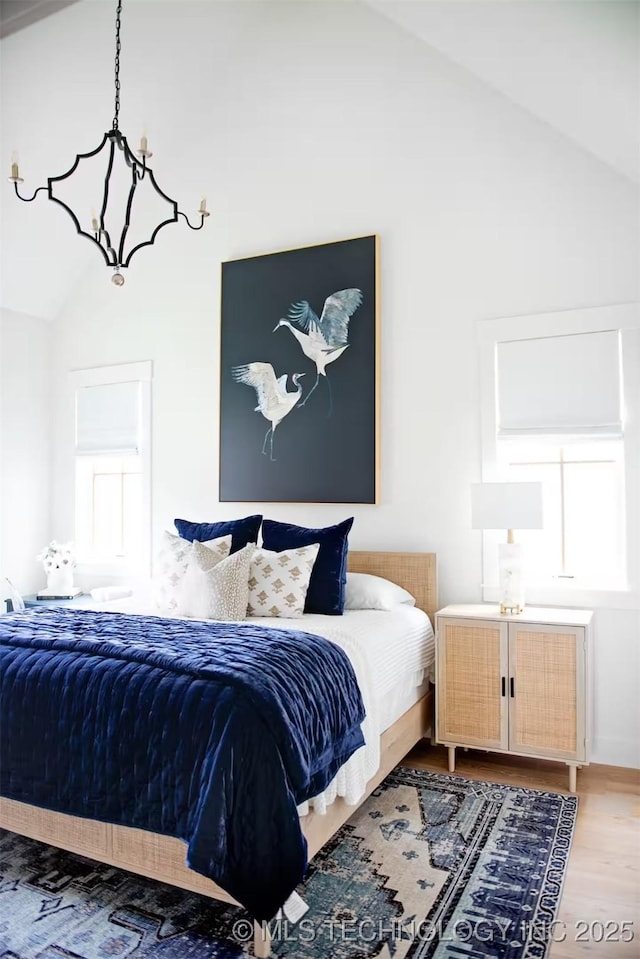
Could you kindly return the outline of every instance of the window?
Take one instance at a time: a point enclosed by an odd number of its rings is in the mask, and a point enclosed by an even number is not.
[[[527,595],[531,602],[594,602],[593,591],[629,592],[638,586],[640,455],[639,431],[640,313],[635,304],[539,316],[487,321],[480,325],[484,481],[540,481],[543,485],[545,530],[517,531],[517,539],[525,544]],[[496,533],[484,533],[485,599],[494,600]]]
[[[624,445],[620,439],[601,440],[590,443],[566,441],[563,445],[542,440],[520,444],[504,440],[498,444],[498,459],[504,474],[514,481],[540,481],[543,485],[543,501],[545,529],[541,531],[520,531],[517,538],[523,543],[529,579],[540,581],[549,578],[605,588],[618,588],[625,583]]]
[[[106,572],[146,570],[149,562],[150,498],[150,395],[151,363],[137,363],[77,372],[73,374],[75,389],[75,536],[79,563]]]
[[[103,455],[77,456],[76,461],[76,543],[80,557],[87,561],[125,561],[135,564],[140,557],[143,541],[142,515],[144,511],[141,456],[137,453],[128,456],[114,457]]]

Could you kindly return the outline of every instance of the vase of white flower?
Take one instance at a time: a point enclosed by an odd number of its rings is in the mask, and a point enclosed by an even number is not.
[[[73,571],[76,565],[74,546],[73,542],[65,543],[60,543],[54,540],[38,554],[37,559],[42,562],[43,568],[47,576],[47,586],[46,593],[50,595],[72,595],[75,591],[73,584]]]
[[[47,588],[51,593],[66,594],[73,590],[73,569],[66,567],[52,569],[47,575]]]

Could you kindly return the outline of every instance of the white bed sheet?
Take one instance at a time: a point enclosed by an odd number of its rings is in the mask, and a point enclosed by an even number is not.
[[[275,628],[300,630],[323,636],[343,649],[351,661],[362,694],[367,716],[362,726],[365,743],[340,769],[334,779],[323,793],[298,807],[300,815],[305,815],[311,807],[321,814],[339,796],[349,804],[356,804],[364,794],[367,782],[378,770],[380,761],[379,746],[380,735],[417,701],[426,689],[427,682],[433,679],[435,640],[430,620],[424,612],[414,607],[401,605],[391,611],[369,610],[346,611],[341,617],[307,614],[298,619],[289,619],[252,617],[249,622]],[[146,597],[135,595],[126,599],[101,604],[101,608],[139,614],[159,615]]]
[[[296,620],[251,618],[256,622],[272,627],[301,629],[324,637],[343,648],[352,663],[363,698],[367,715],[362,726],[365,743],[340,769],[324,792],[298,807],[301,815],[306,815],[310,806],[321,814],[339,796],[349,804],[356,804],[364,794],[368,780],[377,772],[380,762],[379,742],[381,734],[419,698],[416,691],[433,669],[435,646],[433,630],[428,616],[418,608],[402,605],[391,611],[368,610],[346,611],[341,617],[307,614]]]

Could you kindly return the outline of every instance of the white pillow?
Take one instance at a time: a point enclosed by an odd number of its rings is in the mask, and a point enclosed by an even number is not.
[[[351,572],[347,573],[345,595],[345,610],[375,609],[388,611],[399,605],[415,606],[415,599],[408,591],[384,578],[370,574]]]
[[[181,616],[222,621],[236,621],[245,619],[248,600],[248,581],[251,562],[255,544],[249,544],[231,555],[221,560],[204,544],[194,541],[188,568],[181,586],[178,612]]]
[[[154,567],[153,588],[153,605],[160,611],[166,613],[175,613],[178,609],[181,586],[189,564],[192,550],[192,543],[174,534],[164,531]],[[231,534],[200,544],[207,547],[218,562],[229,555],[231,547]]]
[[[298,618],[303,615],[306,596],[312,571],[320,545],[316,543],[307,546],[289,549],[280,552],[270,551],[263,548],[255,549],[252,560],[249,581],[249,597],[247,611],[247,616]]]

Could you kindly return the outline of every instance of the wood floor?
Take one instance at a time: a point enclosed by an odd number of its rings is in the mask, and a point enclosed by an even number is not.
[[[605,959],[638,959],[640,955],[640,771],[601,765],[593,765],[578,771],[578,817],[559,914],[560,923],[554,930],[554,941],[550,953],[550,959],[576,959],[587,955]],[[557,763],[508,757],[476,751],[456,751],[456,774],[471,778],[568,793],[568,768]],[[447,773],[447,749],[420,744],[403,761],[410,766]]]

